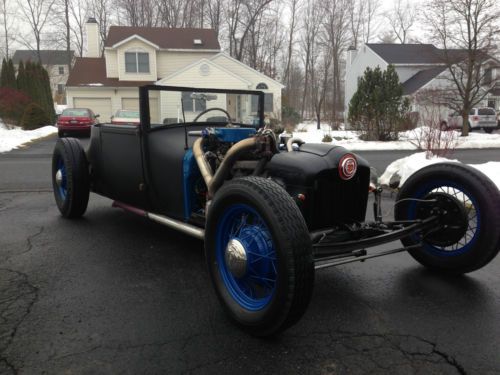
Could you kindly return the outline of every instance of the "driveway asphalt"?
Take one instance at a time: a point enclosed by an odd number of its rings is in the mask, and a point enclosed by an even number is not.
[[[256,339],[238,330],[226,318],[213,292],[205,267],[202,242],[111,207],[108,199],[92,195],[87,213],[82,219],[71,221],[60,218],[51,192],[50,159],[55,136],[0,156],[0,374],[162,374],[167,373],[358,374],[500,374],[500,285],[500,257],[481,270],[465,276],[452,278],[431,274],[405,253],[317,272],[314,293],[308,311],[297,325],[273,339]],[[500,160],[500,150],[457,151],[456,157],[465,162]],[[402,152],[359,152],[380,167],[406,154]],[[385,198],[387,216],[392,210],[390,200]]]

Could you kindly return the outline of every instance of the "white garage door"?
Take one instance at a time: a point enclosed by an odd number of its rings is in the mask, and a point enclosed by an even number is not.
[[[99,114],[101,116],[97,119],[102,123],[109,122],[112,114],[111,109],[111,98],[94,98],[74,97],[73,100],[73,106],[76,108],[88,108],[92,110],[95,114]]]
[[[150,108],[151,122],[154,123],[158,123],[159,121],[159,112],[158,99],[156,98],[150,98]],[[122,109],[133,110],[139,110],[139,99],[137,98],[122,98]]]

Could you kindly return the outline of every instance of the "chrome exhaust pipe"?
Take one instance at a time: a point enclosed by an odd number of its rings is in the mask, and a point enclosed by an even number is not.
[[[129,205],[119,201],[115,201],[112,203],[112,207],[116,207],[135,214],[141,216],[145,217],[151,220],[168,227],[184,233],[193,237],[203,240],[205,235],[204,229],[167,217],[166,216],[152,213],[146,211]]]
[[[203,177],[208,189],[208,200],[212,199],[218,189],[227,177],[227,175],[234,164],[238,159],[242,153],[249,151],[255,148],[257,144],[257,138],[253,137],[252,138],[248,138],[238,142],[229,149],[219,167],[214,175],[210,166],[205,158],[202,146],[203,138],[198,138],[193,145],[193,153],[197,162],[197,164]]]

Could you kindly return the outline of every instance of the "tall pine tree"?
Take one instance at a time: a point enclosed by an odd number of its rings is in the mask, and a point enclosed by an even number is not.
[[[6,82],[7,68],[8,70],[7,65],[5,58],[2,60],[2,64],[0,74],[0,87],[6,87]]]
[[[348,119],[351,125],[363,132],[366,139],[369,140],[388,141],[397,139],[399,130],[402,124],[409,119],[410,103],[408,98],[403,97],[403,88],[393,65],[389,65],[386,71],[382,71],[378,66],[375,69],[367,68],[363,76],[358,81],[358,87],[349,104]]]
[[[11,87],[9,88],[17,89],[16,76],[15,68],[12,59],[9,59],[7,65],[6,88],[7,87]]]
[[[24,61],[20,61],[18,70],[17,79],[17,86],[19,90],[27,95],[29,95],[27,86],[26,81],[27,83],[26,76],[25,66],[23,62]]]

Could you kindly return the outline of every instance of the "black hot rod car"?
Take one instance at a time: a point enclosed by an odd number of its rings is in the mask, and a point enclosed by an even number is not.
[[[53,154],[52,177],[56,203],[63,217],[78,218],[86,211],[90,191],[112,199],[113,205],[203,240],[208,271],[217,295],[228,314],[236,324],[255,335],[264,336],[279,332],[296,323],[304,313],[312,295],[315,270],[407,250],[418,262],[435,271],[454,274],[477,270],[492,260],[500,249],[500,198],[498,189],[486,176],[471,167],[449,163],[428,166],[411,176],[399,191],[395,203],[394,221],[383,221],[381,213],[381,190],[372,175],[369,164],[361,157],[338,146],[326,144],[308,144],[293,138],[281,145],[272,131],[265,126],[264,115],[265,98],[263,92],[154,86],[140,87],[140,125],[97,124],[92,127],[89,147],[85,151],[77,139],[63,138],[58,140]],[[395,249],[371,251],[367,249],[400,239],[403,245]],[[374,220],[367,222],[365,217],[370,191],[373,195]],[[157,113],[150,113],[150,102],[153,98],[161,104]]]

